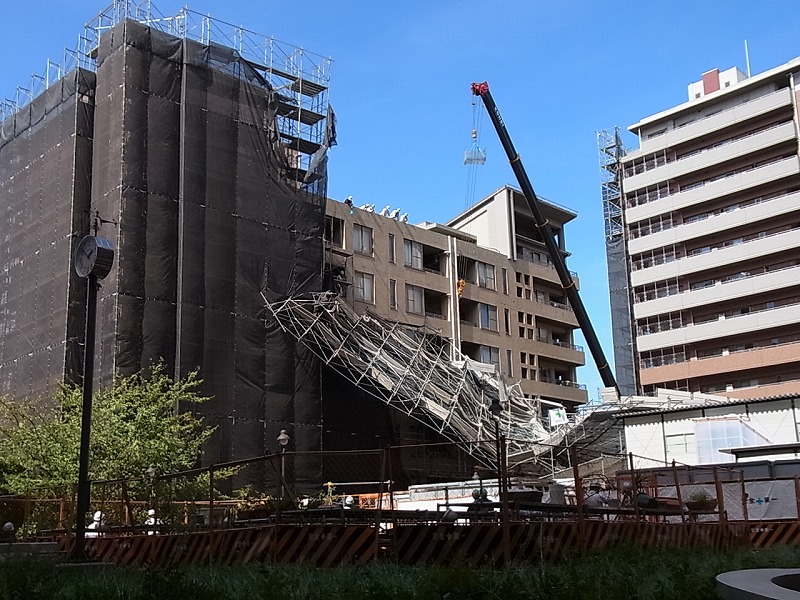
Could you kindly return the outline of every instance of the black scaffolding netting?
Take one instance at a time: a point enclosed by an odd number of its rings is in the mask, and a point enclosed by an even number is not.
[[[289,176],[289,153],[281,142],[275,118],[281,98],[250,65],[229,48],[180,39],[132,21],[124,21],[102,36],[98,54],[92,209],[119,225],[103,231],[117,237],[118,269],[104,282],[99,301],[98,374],[106,381],[115,372],[123,375],[145,369],[154,360],[164,360],[179,376],[199,367],[209,401],[198,410],[217,431],[203,454],[207,464],[260,455],[274,448],[281,428],[291,429],[294,450],[320,449],[320,378],[318,361],[271,322],[263,320],[261,290],[277,299],[321,287],[324,196],[312,193]],[[320,481],[320,461],[308,458],[307,464],[294,464],[297,482]]]
[[[94,113],[95,73],[79,69],[71,72],[4,121],[0,127],[0,294],[0,395],[49,397],[59,382],[80,382],[83,361],[82,340],[84,335],[86,282],[78,278],[71,269],[72,246],[88,222],[92,156],[92,128]]]

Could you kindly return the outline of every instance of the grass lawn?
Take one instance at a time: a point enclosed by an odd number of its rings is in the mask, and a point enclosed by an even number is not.
[[[88,569],[58,567],[54,561],[37,559],[0,563],[0,600],[15,599],[136,600],[145,598],[215,600],[293,600],[298,599],[341,600],[514,599],[578,600],[587,599],[619,600],[628,598],[661,599],[716,599],[714,577],[721,572],[750,568],[800,567],[800,547],[783,547],[761,551],[739,550],[723,553],[706,551],[618,549],[558,563],[520,566],[502,570],[477,569],[465,567],[409,567],[387,564],[324,570],[300,566],[282,567],[259,565],[240,567],[200,566],[151,571],[110,566],[93,567]]]

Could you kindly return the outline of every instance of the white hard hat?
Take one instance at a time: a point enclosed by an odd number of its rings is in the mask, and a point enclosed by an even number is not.
[[[14,531],[15,528],[13,523],[11,522],[7,522],[2,526],[2,530],[7,532],[12,531]]]
[[[154,516],[156,513],[155,509],[152,509],[152,508],[147,511],[148,516]]]

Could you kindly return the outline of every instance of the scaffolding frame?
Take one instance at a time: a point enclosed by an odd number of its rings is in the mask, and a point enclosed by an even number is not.
[[[18,86],[13,97],[0,101],[0,122],[21,110],[51,85],[77,67],[95,71],[97,50],[101,36],[123,21],[130,19],[179,38],[193,40],[205,45],[218,44],[232,49],[264,78],[265,82],[279,94],[281,104],[278,120],[278,130],[287,147],[294,151],[299,182],[303,180],[311,164],[311,156],[328,141],[328,90],[333,59],[203,14],[183,7],[174,15],[164,15],[148,0],[115,0],[87,23],[74,48],[65,50],[60,62],[47,60],[43,75],[33,75],[28,86]]]
[[[509,465],[536,462],[580,423],[580,419],[550,431],[542,421],[540,401],[525,397],[518,384],[506,385],[496,366],[477,362],[464,355],[436,331],[425,326],[417,327],[390,320],[370,312],[359,315],[333,292],[316,292],[304,297],[293,297],[271,303],[265,298],[265,310],[283,330],[310,349],[325,364],[363,391],[430,427],[486,465],[496,463],[495,418],[488,407],[498,401],[503,409],[497,422],[500,433],[507,438]]]
[[[622,184],[622,172],[621,159],[626,154],[621,140],[619,127],[615,127],[613,131],[603,130],[597,132],[598,152],[601,170],[601,193],[606,239],[610,240],[624,235]]]

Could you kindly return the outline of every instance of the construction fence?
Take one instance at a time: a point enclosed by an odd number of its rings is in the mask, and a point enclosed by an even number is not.
[[[503,451],[499,465],[475,464],[456,445],[447,443],[321,453],[284,452],[176,473],[160,474],[153,468],[139,477],[93,482],[87,539],[89,552],[104,559],[140,565],[211,561],[235,564],[252,561],[308,562],[322,566],[361,562],[387,556],[408,563],[461,561],[492,564],[563,557],[571,552],[596,550],[624,542],[656,546],[660,545],[725,547],[751,543],[759,547],[799,541],[800,478],[746,479],[738,467],[695,467],[673,464],[633,470],[633,456],[606,456],[559,471],[546,469],[537,474],[506,466]],[[75,493],[74,488],[0,498],[0,521],[14,523],[17,539],[58,539],[64,552],[74,543]],[[333,480],[297,485],[292,475],[298,462],[324,463],[327,471],[343,475]],[[447,481],[418,482],[423,468],[462,475]],[[236,474],[264,484],[231,490],[230,483]],[[329,543],[337,544],[333,553],[320,550]],[[417,459],[420,470],[407,470]]]

